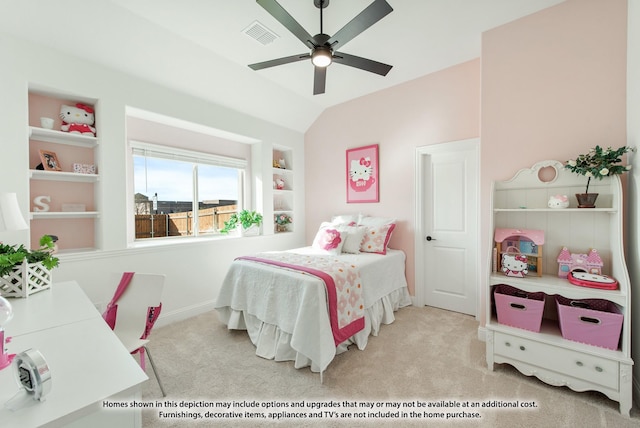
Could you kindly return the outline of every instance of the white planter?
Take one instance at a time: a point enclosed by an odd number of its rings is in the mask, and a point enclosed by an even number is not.
[[[27,297],[31,294],[51,288],[52,278],[51,271],[43,266],[41,262],[28,264],[24,261],[22,264],[14,266],[13,271],[0,278],[0,294],[4,297]]]
[[[256,236],[260,235],[260,226],[258,225],[253,225],[246,229],[242,227],[239,227],[241,236]]]

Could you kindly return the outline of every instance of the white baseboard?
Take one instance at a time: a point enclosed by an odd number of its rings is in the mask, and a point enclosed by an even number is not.
[[[160,316],[155,325],[155,327],[161,327],[208,312],[214,310],[215,305],[215,301],[211,300],[200,304],[181,308],[181,309],[169,312],[162,311]]]
[[[483,326],[479,326],[478,329],[478,339],[483,342],[486,342],[486,328]]]

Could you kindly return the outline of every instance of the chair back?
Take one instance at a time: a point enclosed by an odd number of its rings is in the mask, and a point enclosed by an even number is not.
[[[117,302],[117,313],[113,332],[125,342],[138,340],[144,335],[147,324],[148,311],[150,307],[155,307],[160,305],[162,292],[164,287],[165,275],[159,274],[135,273],[126,289]]]

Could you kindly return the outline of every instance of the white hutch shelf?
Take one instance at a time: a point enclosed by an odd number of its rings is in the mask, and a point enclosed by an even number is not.
[[[494,363],[508,363],[525,375],[534,376],[551,385],[568,387],[575,391],[595,390],[618,402],[621,413],[628,416],[632,405],[631,317],[628,273],[624,258],[622,236],[622,187],[618,176],[592,181],[590,191],[600,193],[594,209],[578,209],[574,194],[584,192],[586,179],[567,170],[558,161],[546,161],[535,164],[532,168],[519,171],[511,180],[494,183],[492,194],[492,228],[538,229],[545,231],[543,276],[529,275],[523,278],[508,277],[500,272],[491,272],[488,282],[489,286],[486,308],[487,319],[486,356],[489,369],[493,371]],[[624,316],[619,349],[613,350],[563,339],[553,298],[557,295],[572,299],[590,298],[607,300],[616,304]],[[499,284],[506,284],[527,292],[545,292],[546,302],[541,331],[535,332],[499,324],[491,298],[494,287]],[[558,278],[557,256],[565,245],[573,252],[585,253],[592,248],[596,248],[604,263],[603,274],[614,277],[619,283],[619,290],[603,290],[573,285],[566,279]],[[572,202],[568,209],[548,209],[548,197],[565,193]],[[550,170],[553,177],[548,180],[543,179]]]

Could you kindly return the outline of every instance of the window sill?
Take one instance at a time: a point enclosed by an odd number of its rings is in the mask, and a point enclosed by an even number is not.
[[[187,237],[172,237],[150,238],[137,240],[129,244],[127,248],[143,248],[163,246],[171,246],[185,244],[190,244],[208,242],[228,239],[240,236],[220,235],[208,235],[210,236]]]

